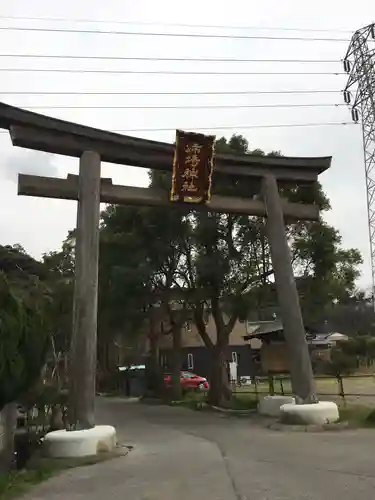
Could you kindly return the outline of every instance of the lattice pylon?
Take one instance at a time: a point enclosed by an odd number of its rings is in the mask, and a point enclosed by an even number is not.
[[[367,198],[368,227],[369,231],[372,283],[372,292],[374,307],[375,309],[375,50],[368,45],[375,39],[375,23],[354,32],[344,62],[344,69],[348,72],[349,76],[344,92],[345,102],[352,106],[352,119],[357,122],[360,118],[362,124],[366,190]],[[354,102],[351,102],[354,93]]]

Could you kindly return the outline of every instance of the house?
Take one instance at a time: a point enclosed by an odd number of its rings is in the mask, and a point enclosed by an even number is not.
[[[210,373],[210,353],[199,334],[193,321],[189,321],[184,324],[182,335],[182,369],[192,371],[199,375],[208,377]],[[252,376],[253,356],[253,349],[247,340],[245,340],[246,332],[246,322],[237,321],[230,335],[230,342],[226,352],[226,361],[236,363],[237,367],[237,377]],[[159,350],[160,362],[167,370],[170,365],[170,358],[172,347],[172,340],[171,335],[161,335],[159,342]],[[216,343],[216,327],[212,316],[208,314],[205,321],[207,333],[213,342]]]
[[[289,365],[288,350],[285,340],[282,321],[277,318],[271,321],[247,322],[246,324],[247,333],[245,339],[250,345],[258,367],[258,371],[262,373],[289,373]],[[330,360],[331,348],[343,341],[347,341],[348,337],[336,332],[322,332],[328,328],[326,324],[320,327],[305,327],[307,340],[313,364]],[[255,355],[254,351],[258,352]]]
[[[236,367],[235,374],[232,378],[238,378],[271,373],[289,373],[288,351],[284,336],[283,325],[280,319],[275,318],[268,321],[237,321],[230,335],[228,347],[226,351],[226,361],[235,363]],[[203,341],[193,321],[187,321],[183,328],[181,341],[182,347],[182,369],[192,371],[202,376],[210,376],[210,353]],[[338,343],[349,339],[340,333],[325,331],[329,327],[325,324],[317,327],[306,327],[306,336],[313,363],[319,364],[330,359],[331,348]],[[172,335],[159,335],[159,353],[160,363],[167,371],[171,365]],[[214,343],[216,338],[216,327],[212,315],[207,314],[205,320],[207,333]],[[161,331],[168,329],[161,324]]]
[[[282,321],[274,315],[274,319],[266,321],[237,321],[229,337],[229,344],[226,350],[225,357],[230,366],[232,378],[239,378],[271,373],[278,373],[289,372],[288,350],[285,341]],[[201,337],[192,318],[187,314],[181,335],[181,353],[182,369],[192,371],[201,376],[209,376],[211,360],[210,352]],[[172,365],[172,353],[173,341],[171,333],[171,324],[162,308],[155,308],[154,320],[149,324],[153,326],[147,336],[148,340],[144,346],[144,354],[153,350],[158,355],[160,364],[164,370],[170,370]],[[320,361],[329,359],[331,347],[342,341],[347,340],[346,336],[329,331],[329,326],[326,322],[320,326],[306,328],[306,336],[313,359]],[[204,317],[207,335],[216,345],[216,326],[210,311],[206,310]],[[172,308],[177,320],[180,316],[181,311],[176,302],[176,307]]]

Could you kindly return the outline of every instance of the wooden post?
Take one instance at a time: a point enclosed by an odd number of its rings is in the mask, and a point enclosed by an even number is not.
[[[285,337],[289,354],[292,389],[298,403],[309,403],[317,401],[315,393],[315,384],[304,326],[296,284],[294,278],[290,251],[286,237],[283,213],[276,178],[272,175],[267,175],[262,182],[264,200],[266,205],[267,219],[267,232],[275,278],[275,282],[281,311]]]
[[[12,464],[14,451],[14,442],[15,432],[17,425],[17,405],[14,403],[8,403],[3,409],[0,414],[0,472],[7,472]]]
[[[97,339],[97,304],[98,282],[99,244],[100,192],[100,181],[101,159],[99,153],[88,151],[83,153],[80,160],[79,177],[76,242],[75,253],[75,282],[73,312],[73,328],[71,346],[71,361],[69,377],[70,385],[69,423],[71,429],[86,429],[91,428],[95,425],[94,414],[96,387]]]

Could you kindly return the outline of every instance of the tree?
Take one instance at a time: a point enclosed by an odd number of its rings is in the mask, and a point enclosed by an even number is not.
[[[343,249],[341,236],[337,230],[322,221],[307,223],[304,230],[299,232],[294,238],[293,245],[296,271],[299,275],[298,283],[302,299],[302,305],[305,317],[312,321],[322,317],[325,311],[330,310],[335,303],[346,303],[355,292],[355,283],[360,274],[359,265],[363,262],[360,252],[355,249]]]
[[[5,431],[5,446],[0,458],[1,466],[8,467],[13,453],[14,440],[13,433],[16,416],[15,405],[8,404],[18,401],[37,381],[45,364],[48,350],[50,346],[49,312],[50,298],[49,291],[43,280],[47,275],[42,264],[29,256],[20,245],[12,246],[0,246],[0,412],[4,409]]]
[[[71,293],[74,268],[71,253],[72,246],[67,239],[60,252],[52,252],[44,257],[42,262],[36,261],[19,245],[0,247],[0,281],[1,287],[0,320],[0,406],[15,399],[32,387],[37,380],[50,355],[59,350],[66,351],[66,333],[71,327]]]
[[[8,245],[4,246],[0,245],[0,270],[13,279],[22,280],[32,275],[44,280],[48,274],[42,262],[37,261],[27,254],[21,245],[16,244],[12,246]]]
[[[61,363],[63,363],[65,375],[66,376],[71,337],[74,282],[74,241],[71,234],[63,243],[61,250],[51,252],[43,256],[43,261],[44,267],[48,273],[46,283],[49,289],[51,296],[50,313],[51,317],[50,321],[51,327],[51,359],[52,363],[51,372],[57,378],[59,385],[63,382],[61,375]]]
[[[22,283],[18,282],[11,282],[2,271],[0,277],[0,410],[7,404],[14,401],[31,387],[36,381],[40,374],[45,362],[50,342],[50,332],[48,322],[48,309],[49,299],[48,292],[44,285],[33,278],[23,279]]]
[[[352,374],[355,370],[357,368],[356,359],[348,354],[338,347],[334,347],[331,351],[331,356],[330,360],[325,363],[324,369],[326,373],[338,377]]]
[[[346,342],[342,342],[341,349],[344,354],[354,360],[356,364],[357,369],[361,364],[367,367],[371,365],[375,358],[375,340],[373,337],[366,335],[360,335],[350,339]]]
[[[178,344],[181,330],[187,314],[184,301],[172,300],[169,293],[180,279],[179,266],[183,251],[181,247],[182,237],[186,229],[179,213],[170,212],[146,208],[134,208],[115,206],[109,206],[102,216],[100,266],[99,281],[100,337],[107,343],[110,338],[108,331],[122,331],[122,336],[130,340],[141,331],[149,329],[150,355],[150,379],[160,380],[160,376],[157,372],[157,349],[155,343],[157,339],[153,333],[157,330],[155,323],[162,310],[163,318],[169,318],[169,325],[165,334],[171,333],[175,343]],[[181,391],[180,384],[178,354],[175,350],[173,366],[173,399],[179,399]],[[159,382],[153,390],[160,391],[162,386]],[[178,303],[182,306],[176,309]]]
[[[123,256],[118,258],[117,265],[124,270],[122,286],[126,288],[133,279],[143,286],[142,290],[153,293],[157,291],[174,289],[185,293],[186,308],[192,315],[200,335],[210,353],[211,365],[209,400],[214,405],[228,405],[231,395],[228,385],[225,354],[233,327],[238,319],[245,319],[251,310],[262,308],[265,299],[272,300],[273,272],[263,219],[241,215],[205,213],[191,210],[187,213],[179,212],[177,205],[175,209],[165,210],[109,207],[103,215],[103,231],[128,245],[133,245],[132,267],[141,271],[131,273]],[[330,286],[320,287],[319,292],[325,301],[336,285],[349,293],[356,275],[356,267],[361,258],[355,250],[345,251],[341,249],[339,235],[322,221],[315,223],[286,221],[288,237],[292,251],[295,270],[297,276],[318,282],[322,279],[329,279]],[[228,179],[213,176],[213,190],[220,195],[251,197],[259,193],[259,185],[252,178],[234,177]],[[282,195],[294,202],[317,203],[322,210],[329,209],[329,203],[318,183],[312,186],[302,187],[292,185],[282,188]],[[265,154],[258,150],[250,151],[246,139],[235,135],[228,142],[224,137],[217,141],[217,151],[244,154]],[[152,171],[150,186],[169,191],[171,183],[170,173]],[[216,339],[208,335],[204,319],[208,311],[213,317],[216,328]],[[310,244],[304,244],[306,238]]]
[[[100,238],[99,282],[99,295],[98,308],[99,312],[98,333],[98,360],[101,379],[106,380],[113,377],[112,368],[108,355],[120,336],[121,343],[131,348],[131,353],[137,352],[138,341],[147,327],[149,319],[150,297],[149,277],[152,269],[148,266],[148,256],[137,233],[137,228],[141,231],[141,223],[142,217],[135,208],[111,206],[102,214],[102,224]],[[127,356],[129,363],[133,356]]]
[[[375,315],[371,297],[366,297],[366,295],[360,291],[355,291],[352,295],[340,301],[337,301],[328,308],[323,311],[324,318],[333,329],[339,332],[354,338],[367,336],[371,337],[375,337]]]

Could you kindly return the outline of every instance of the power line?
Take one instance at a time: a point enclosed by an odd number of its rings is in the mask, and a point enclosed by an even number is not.
[[[210,130],[243,129],[250,129],[273,128],[296,127],[304,127],[327,126],[335,126],[340,125],[344,126],[349,125],[358,125],[353,122],[330,122],[322,123],[313,123],[295,124],[253,125],[222,126],[206,127],[188,127],[188,129],[200,131]],[[139,132],[170,131],[174,131],[176,128],[151,128],[147,129],[129,129],[123,130],[120,132]]]
[[[162,26],[175,27],[221,29],[262,30],[287,31],[314,32],[327,32],[348,33],[352,33],[356,30],[332,29],[318,29],[306,28],[284,27],[247,26],[213,25],[181,24],[140,21],[130,21],[108,20],[82,19],[53,18],[51,17],[28,17],[6,16],[0,16],[0,19],[5,20],[39,21],[56,22],[68,22],[85,23],[108,24],[131,25]]]
[[[310,59],[260,59],[232,58],[231,59],[225,58],[181,58],[172,57],[174,58],[154,57],[132,57],[110,56],[98,56],[86,55],[82,56],[76,55],[63,55],[31,54],[0,54],[0,57],[7,58],[28,58],[32,59],[36,58],[41,59],[68,59],[103,60],[137,61],[139,61],[190,62],[225,62],[234,63],[251,62],[288,63],[342,63],[342,60]]]
[[[189,91],[185,92],[181,91],[160,91],[153,92],[135,91],[125,91],[117,92],[113,91],[109,92],[103,91],[13,91],[15,90],[7,91],[0,91],[0,95],[97,95],[117,96],[122,95],[246,95],[287,94],[292,95],[317,94],[342,93],[342,90],[318,90],[312,89],[310,90],[287,90],[275,91],[271,90],[267,91],[262,90],[246,91]]]
[[[331,126],[358,126],[358,124],[354,122],[320,122],[316,123],[310,123],[288,124],[280,124],[258,125],[247,125],[225,126],[201,127],[178,127],[184,129],[198,131],[221,130],[246,129],[280,128],[289,128],[308,127]],[[164,132],[175,131],[177,128],[142,128],[140,129],[129,129],[111,130],[111,132],[118,133],[143,132]],[[7,129],[3,131],[0,130],[0,132],[8,133]]]
[[[0,72],[25,72],[70,73],[77,73],[81,74],[85,73],[98,74],[153,74],[176,75],[237,75],[329,75],[331,76],[346,75],[346,72],[259,72],[233,71],[229,72],[213,71],[184,71],[162,70],[118,70],[96,69],[84,69],[62,68],[0,68]]]
[[[85,29],[51,28],[5,27],[0,27],[0,31],[31,32],[66,33],[113,35],[142,36],[170,37],[187,38],[207,38],[230,39],[252,39],[275,40],[306,41],[339,42],[349,43],[349,39],[346,38],[302,37],[295,36],[291,37],[257,35],[233,35],[198,33],[176,33],[154,32],[121,31],[117,30],[95,30]]]
[[[348,106],[344,103],[324,103],[318,104],[308,103],[306,104],[270,104],[240,105],[154,105],[96,105],[92,106],[88,105],[29,105],[22,106],[18,105],[16,106],[25,109],[105,109],[180,109],[223,109],[246,108],[288,108],[311,107],[339,107]]]

